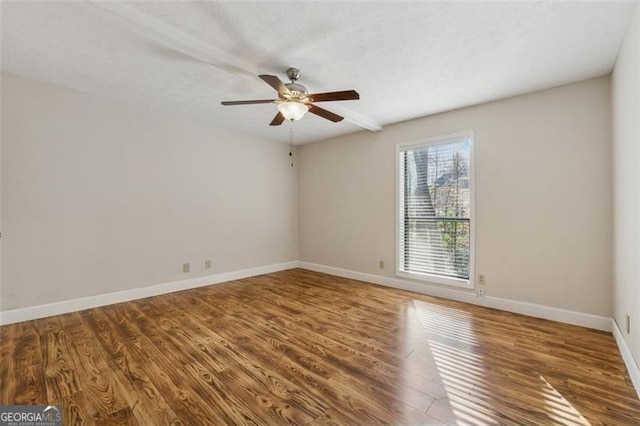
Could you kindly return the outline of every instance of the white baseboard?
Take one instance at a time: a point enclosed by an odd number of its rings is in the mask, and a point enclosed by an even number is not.
[[[56,315],[149,297],[264,274],[300,267],[305,269],[415,292],[522,314],[612,332],[612,318],[602,316],[572,311],[517,301],[493,297],[477,298],[474,292],[466,290],[451,289],[403,279],[380,276],[301,261],[289,262],[264,266],[152,286],[58,302],[42,305],[5,311],[0,311],[0,325],[8,324]]]
[[[42,305],[4,311],[0,311],[0,325],[3,325],[57,315],[118,303],[154,296],[240,279],[294,268],[298,265],[297,260],[283,263],[268,265],[196,278],[151,286],[63,301]]]
[[[640,397],[640,368],[633,356],[631,351],[615,319],[611,319],[614,337],[628,372],[634,387],[639,399]]]
[[[561,322],[610,332],[612,328],[610,317],[573,311],[518,301],[488,296],[479,299],[473,291],[453,289],[397,278],[387,277],[359,272],[301,261],[297,265],[305,269],[372,283],[380,285],[468,303],[502,310],[539,318],[547,319]]]

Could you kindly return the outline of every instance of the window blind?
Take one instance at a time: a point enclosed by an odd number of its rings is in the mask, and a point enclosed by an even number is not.
[[[400,272],[428,275],[469,281],[471,248],[471,191],[470,166],[471,145],[469,139],[457,140],[401,147],[399,154],[399,233],[399,252],[398,267]]]

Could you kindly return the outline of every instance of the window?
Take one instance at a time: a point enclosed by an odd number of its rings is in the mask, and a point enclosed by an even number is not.
[[[473,267],[473,143],[473,132],[467,132],[398,145],[397,230],[397,275],[410,278],[457,286],[472,287]]]

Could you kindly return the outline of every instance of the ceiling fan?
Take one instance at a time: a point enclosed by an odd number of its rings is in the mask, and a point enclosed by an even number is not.
[[[288,68],[286,73],[291,82],[284,84],[277,76],[269,75],[259,75],[259,77],[278,92],[278,99],[251,100],[241,101],[224,101],[221,105],[239,105],[273,103],[277,104],[278,112],[270,124],[272,126],[279,126],[287,119],[294,121],[301,119],[308,111],[333,122],[339,122],[345,118],[313,104],[318,102],[352,100],[358,100],[359,96],[358,92],[354,90],[309,94],[306,87],[296,82],[299,78],[301,73],[297,68]]]

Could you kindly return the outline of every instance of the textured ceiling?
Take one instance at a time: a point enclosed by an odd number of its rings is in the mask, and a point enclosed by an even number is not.
[[[2,71],[24,76],[91,93],[191,117],[215,126],[238,130],[274,140],[288,142],[288,124],[275,128],[267,125],[276,113],[275,105],[221,107],[221,100],[264,99],[276,95],[269,86],[247,75],[262,73],[277,74],[285,81],[284,70],[291,65],[302,69],[301,82],[312,92],[352,89],[360,91],[361,100],[321,105],[346,116],[346,121],[335,124],[310,114],[294,124],[296,143],[304,143],[361,130],[357,124],[375,127],[606,74],[611,71],[636,2],[503,2],[499,3],[389,2],[195,2],[82,3],[50,2],[2,2]]]

